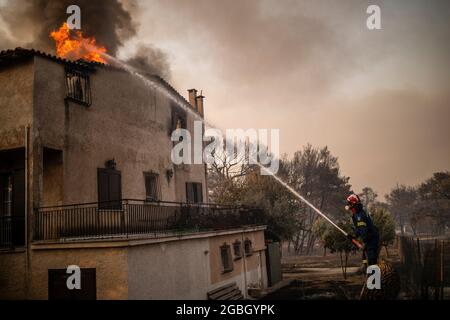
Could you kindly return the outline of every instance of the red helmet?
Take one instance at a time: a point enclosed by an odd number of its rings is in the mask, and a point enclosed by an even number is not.
[[[355,194],[351,194],[348,198],[347,196],[347,201],[348,205],[353,207],[354,206],[361,203],[359,196]]]

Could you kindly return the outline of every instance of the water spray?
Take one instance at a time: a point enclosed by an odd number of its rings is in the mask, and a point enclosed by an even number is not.
[[[293,188],[276,175],[271,172],[267,168],[262,165],[258,163],[258,167],[259,166],[270,175],[279,183],[285,187],[287,189],[295,196],[307,205],[339,231],[346,237],[349,237],[349,234],[334,222],[326,215],[317,208],[310,202],[300,194]],[[358,241],[356,239],[352,238],[352,243],[360,249],[362,249],[363,245]]]
[[[207,125],[213,128],[218,128],[212,125],[203,119],[189,107],[187,107],[185,102],[181,98],[176,97],[158,82],[142,75],[134,68],[116,58],[104,53],[103,54],[108,59],[106,60],[112,61],[129,73],[134,75],[143,81],[145,84],[161,93],[181,107],[195,118]],[[340,227],[299,193],[285,182],[279,177],[261,164],[257,163],[260,168],[265,171],[289,191],[296,197],[312,209],[346,237],[350,237],[348,233]],[[354,245],[360,249],[364,246],[359,241],[354,238],[350,239]]]

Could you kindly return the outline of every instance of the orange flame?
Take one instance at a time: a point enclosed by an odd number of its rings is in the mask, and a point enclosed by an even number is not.
[[[59,29],[58,31],[54,31],[50,33],[50,37],[56,42],[56,52],[59,57],[72,60],[82,59],[88,61],[106,63],[106,60],[101,56],[108,51],[104,46],[97,46],[95,38],[83,37],[82,31],[76,31],[74,32],[70,30],[67,23],[64,23]]]

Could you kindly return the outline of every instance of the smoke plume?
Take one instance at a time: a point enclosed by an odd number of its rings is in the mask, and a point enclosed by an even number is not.
[[[18,46],[37,49],[47,52],[55,53],[55,44],[49,36],[50,32],[58,29],[68,16],[66,10],[69,5],[78,5],[81,9],[81,25],[83,34],[95,37],[98,44],[106,47],[109,54],[114,56],[123,45],[137,34],[138,24],[131,13],[136,11],[137,4],[132,0],[115,0],[103,1],[81,0],[9,0],[2,6],[0,5],[0,49],[3,50]],[[169,67],[165,53],[154,47],[148,46],[144,48],[138,48],[136,56],[130,58],[135,67],[143,68],[145,72],[167,77],[169,73]]]
[[[133,57],[127,60],[126,62],[138,70],[142,70],[144,73],[151,74],[157,74],[162,77],[166,79],[170,77],[170,67],[165,52],[157,48],[150,46],[143,45],[139,46]]]

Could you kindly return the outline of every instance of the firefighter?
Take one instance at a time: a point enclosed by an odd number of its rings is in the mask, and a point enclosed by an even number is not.
[[[363,263],[369,266],[377,264],[379,251],[379,235],[378,231],[371,218],[364,210],[362,204],[358,195],[352,193],[347,199],[347,204],[346,209],[351,212],[352,216],[352,220],[354,227],[354,231],[355,235],[349,235],[349,239],[360,238],[363,242],[364,246],[363,251]]]

